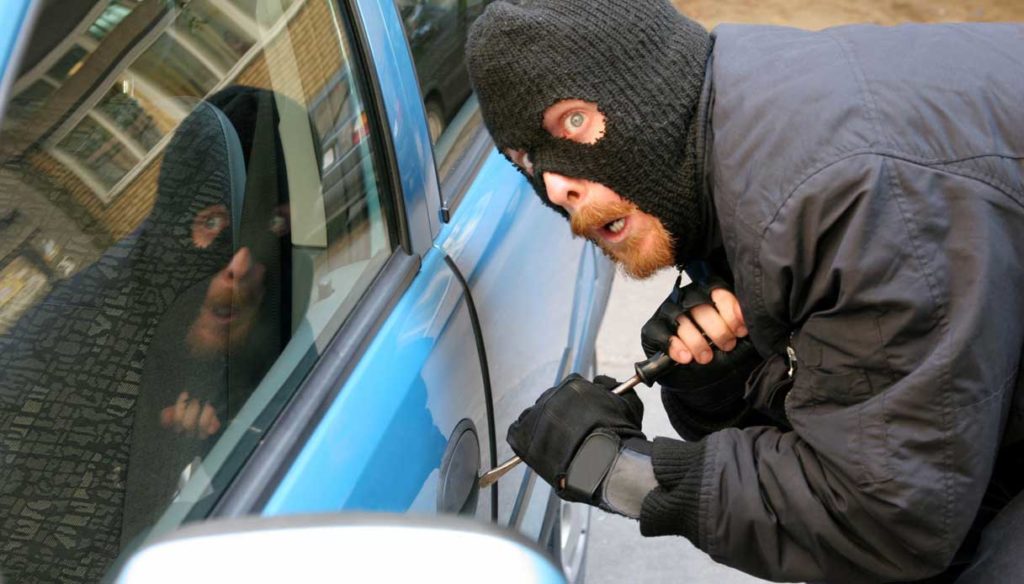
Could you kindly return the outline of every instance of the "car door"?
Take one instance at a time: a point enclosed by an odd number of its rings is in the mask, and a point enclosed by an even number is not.
[[[610,288],[612,266],[593,246],[570,238],[563,219],[540,204],[527,181],[495,149],[482,123],[476,98],[471,96],[462,104],[432,149],[441,188],[441,216],[445,223],[436,240],[467,276],[480,316],[485,348],[489,356],[492,389],[495,403],[495,449],[500,461],[512,456],[503,436],[509,424],[546,389],[572,371],[593,374],[594,341]],[[552,496],[550,488],[522,466],[502,479],[500,486],[500,521],[552,546],[571,579],[578,570],[588,513],[586,507],[565,505]],[[438,74],[414,59],[425,106],[429,116],[431,79]],[[467,11],[467,28],[486,3],[471,2]],[[449,68],[464,68],[464,56],[448,63]],[[468,78],[462,91],[469,94]]]
[[[4,366],[0,382],[0,424],[15,441],[6,443],[5,531],[19,534],[0,566],[16,576],[91,581],[140,543],[186,522],[216,516],[358,509],[464,513],[517,526],[538,537],[551,536],[553,499],[522,475],[481,496],[473,488],[478,470],[504,457],[502,433],[518,407],[570,369],[587,367],[602,300],[600,270],[592,249],[568,240],[553,214],[542,210],[517,176],[488,148],[480,130],[452,134],[447,159],[432,150],[414,72],[396,9],[388,4],[326,0],[213,0],[185,4],[110,2],[70,12],[48,3],[34,12],[37,29],[65,31],[35,48],[33,28],[24,29],[25,57],[13,81],[0,149],[3,202]],[[244,327],[245,294],[220,307],[213,293],[218,278],[258,274],[260,326]],[[548,249],[516,216],[536,218],[544,233],[563,233],[561,244]],[[78,555],[60,555],[40,544],[54,528]],[[520,254],[554,258],[523,279]],[[50,428],[77,428],[70,441]],[[168,192],[185,207],[163,207]],[[214,357],[195,357],[200,344]],[[507,323],[510,306],[520,322]]]
[[[280,483],[268,497],[263,512],[269,514],[364,508],[437,512],[439,493],[450,491],[440,444],[431,451],[419,449],[421,441],[444,435],[464,420],[472,422],[481,445],[482,463],[489,466],[511,455],[502,436],[509,423],[544,390],[572,370],[588,372],[593,368],[593,342],[608,290],[610,270],[589,245],[570,238],[561,219],[540,205],[521,176],[492,147],[471,99],[427,158],[429,134],[413,78],[414,63],[402,42],[403,32],[398,12],[388,4],[356,3],[388,117],[405,196],[421,193],[429,218],[441,218],[430,225],[433,241],[409,289],[405,292]],[[523,467],[479,498],[478,515],[494,517],[540,540],[551,536],[559,511],[549,490]],[[424,417],[417,425],[402,417],[400,406],[419,394],[416,403],[430,403],[430,422]],[[478,383],[483,375],[483,401],[466,400],[454,392]],[[573,536],[559,534],[572,542],[586,525],[578,521]],[[374,426],[358,427],[359,420],[375,420]],[[461,493],[466,488],[458,483],[451,488]]]
[[[439,219],[426,202],[438,187],[417,165],[429,147],[406,137],[410,117],[384,109],[378,74],[393,81],[387,90],[421,110],[415,84],[387,74],[389,54],[370,55],[365,39],[379,32],[380,16],[360,20],[352,6],[331,0],[209,0],[180,5],[157,2],[100,2],[71,12],[51,3],[38,6],[21,39],[25,57],[5,83],[12,95],[0,138],[0,249],[2,368],[0,375],[0,426],[4,432],[3,532],[15,535],[0,554],[0,569],[15,580],[94,581],[139,544],[181,524],[214,515],[288,512],[288,493],[301,493],[305,508],[447,511],[494,516],[490,498],[478,503],[473,486],[480,463],[478,434],[490,432],[480,364],[466,300],[456,274],[432,246]],[[331,462],[307,474],[297,471],[320,444],[330,444]],[[343,439],[334,441],[330,429],[340,419]],[[57,537],[67,551],[49,545]]]

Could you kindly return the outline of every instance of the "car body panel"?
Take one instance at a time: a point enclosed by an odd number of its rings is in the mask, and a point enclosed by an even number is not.
[[[429,253],[417,278],[392,313],[347,381],[263,511],[264,515],[348,509],[403,511],[414,509],[435,512],[438,467],[452,428],[467,414],[480,429],[487,428],[481,380],[472,336],[452,334],[460,320],[468,320],[460,301],[462,293],[439,253]],[[466,356],[464,366],[441,369],[435,359],[449,351]]]
[[[11,65],[15,63],[15,53],[18,47],[19,33],[23,28],[28,30],[22,25],[31,20],[30,11],[33,5],[32,0],[1,0],[0,5],[0,14],[4,14],[0,21],[0,118],[2,118],[7,100],[7,93],[17,72]]]
[[[610,288],[609,265],[595,257],[593,246],[569,238],[562,218],[541,205],[526,182],[497,152],[492,152],[450,223],[444,226],[434,249],[426,255],[420,273],[399,302],[263,511],[268,514],[365,509],[435,512],[438,472],[447,437],[462,416],[470,418],[477,427],[483,453],[487,451],[485,411],[473,335],[461,294],[442,258],[449,254],[469,282],[481,318],[495,399],[499,460],[512,455],[504,441],[504,430],[540,393],[570,371],[587,371],[593,368],[593,344],[600,317],[591,318],[593,308],[603,306]],[[549,489],[541,483],[526,492],[515,522],[529,535],[539,537]],[[527,470],[524,466],[501,481],[499,521],[509,524]],[[549,298],[557,290],[575,290],[571,296]],[[481,497],[479,516],[487,515],[486,497]]]

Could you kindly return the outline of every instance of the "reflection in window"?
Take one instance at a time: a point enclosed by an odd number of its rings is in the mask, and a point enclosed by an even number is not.
[[[53,80],[57,82],[64,81],[72,76],[80,69],[89,53],[81,46],[75,45],[52,66],[48,72],[48,76]]]
[[[146,79],[149,84],[168,96],[204,96],[217,84],[218,80],[214,72],[190,51],[186,50],[169,34],[164,33],[131,67],[132,72]]]
[[[137,3],[130,0],[111,0],[109,4],[100,15],[89,27],[87,31],[88,35],[98,42],[109,34],[123,19],[129,15]]]
[[[437,145],[449,131],[453,120],[471,93],[471,89],[465,61],[465,42],[469,28],[491,0],[475,0],[471,2],[457,2],[453,0],[396,0],[413,57],[424,105],[431,142]],[[443,163],[445,157],[435,149],[435,154],[438,163]]]
[[[96,9],[75,33],[15,83],[20,90],[0,128],[0,435],[10,438],[0,479],[0,533],[19,535],[0,547],[0,569],[10,581],[97,582],[119,554],[152,535],[207,512],[377,276],[397,243],[395,214],[379,159],[361,72],[336,0],[212,0],[132,2],[120,0]],[[43,68],[74,82],[52,80]]]
[[[135,166],[138,159],[125,144],[118,140],[91,117],[86,117],[58,145],[59,151],[72,159],[74,163],[83,168],[106,189],[110,189]]]
[[[197,0],[188,4],[188,8],[172,25],[171,32],[177,42],[187,48],[193,54],[204,60],[205,65],[222,74],[228,70],[252,47],[256,33],[254,21],[246,15],[231,10],[231,6],[222,1],[206,0]]]
[[[8,122],[19,120],[28,119],[39,109],[54,90],[54,85],[47,81],[40,79],[31,84],[24,90],[12,98],[8,111]]]
[[[123,92],[123,85],[115,85],[103,98],[97,106],[97,110],[108,117],[129,139],[133,141],[146,151],[154,147],[162,137],[162,134],[151,116],[137,101]]]

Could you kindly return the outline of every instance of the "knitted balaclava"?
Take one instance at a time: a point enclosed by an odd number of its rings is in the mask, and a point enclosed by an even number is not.
[[[468,66],[486,124],[500,150],[525,150],[534,166],[531,181],[544,203],[565,215],[563,210],[549,201],[542,178],[545,171],[601,183],[662,221],[674,240],[677,265],[703,254],[711,217],[710,203],[697,187],[694,127],[711,41],[706,29],[674,10],[668,0],[523,0],[494,2],[474,24],[467,42]],[[542,126],[543,111],[566,98],[596,103],[605,118],[605,135],[594,144],[583,144],[551,136]]]

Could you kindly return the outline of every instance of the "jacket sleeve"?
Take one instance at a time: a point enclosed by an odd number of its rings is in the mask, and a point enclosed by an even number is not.
[[[957,174],[874,155],[853,156],[818,172],[787,198],[752,249],[750,272],[752,312],[767,320],[748,322],[753,334],[774,327],[791,331],[788,341],[798,360],[785,407],[793,431],[764,427],[721,430],[694,444],[657,438],[652,457],[659,486],[644,499],[640,528],[645,535],[680,534],[721,562],[772,580],[826,580],[832,582],[870,582],[919,579],[945,570],[972,522],[991,472],[1017,371],[1022,335],[1018,302],[1004,293],[1021,285],[1014,246],[996,239],[1005,235],[1008,198],[998,190]]]

